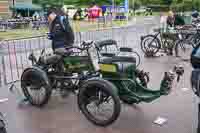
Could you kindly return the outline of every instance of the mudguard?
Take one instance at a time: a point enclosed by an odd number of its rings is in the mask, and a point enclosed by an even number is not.
[[[38,80],[43,81],[40,83],[46,83],[44,84],[50,85],[50,83],[47,75],[45,71],[38,67],[34,66],[27,68],[23,71],[21,78],[21,82],[25,81],[23,80],[28,80],[26,79],[31,77],[29,76],[33,77],[37,77]]]
[[[88,82],[96,81],[101,82],[103,84],[108,84],[113,87],[110,88],[114,93],[119,94],[118,88],[111,82],[107,80],[97,77],[93,77],[95,78],[91,78],[83,82],[82,83],[80,88],[82,88],[84,85],[90,83]]]

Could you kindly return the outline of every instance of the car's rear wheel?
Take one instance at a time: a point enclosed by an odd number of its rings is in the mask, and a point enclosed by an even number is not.
[[[83,86],[80,90],[78,97],[78,105],[80,109],[87,119],[93,123],[94,124],[100,126],[107,126],[111,124],[115,121],[116,121],[120,114],[121,108],[120,99],[116,91],[116,87],[109,82],[104,80],[92,80],[90,81],[89,81],[85,84]]]

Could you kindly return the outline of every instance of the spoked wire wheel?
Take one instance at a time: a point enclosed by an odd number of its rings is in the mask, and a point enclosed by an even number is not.
[[[105,93],[99,90],[97,90],[97,92],[96,96],[92,97],[88,100],[88,104],[86,106],[87,109],[90,114],[94,116],[94,118],[99,120],[103,121],[107,120],[107,118],[111,117],[114,111],[113,108],[114,110],[113,99],[110,97],[105,97],[105,98],[101,95],[106,95]]]
[[[51,95],[51,86],[50,86],[43,81],[39,78],[34,77],[34,75],[32,75],[32,78],[25,79],[21,78],[23,79],[21,82],[21,87],[24,94],[24,95],[27,99],[32,105],[40,107],[48,103],[49,99]]]
[[[190,59],[190,55],[192,51],[193,47],[192,42],[185,40],[181,40],[177,42],[175,46],[175,48],[176,56],[180,58],[181,60],[185,61],[189,61]]]
[[[7,131],[5,127],[1,127],[0,129],[0,133],[7,133]]]
[[[169,54],[174,52],[170,52],[174,50],[173,49],[175,44],[173,40],[167,39],[163,42],[163,46],[162,49],[163,49],[165,53],[171,55]]]
[[[0,133],[7,133],[5,120],[3,115],[0,111]]]
[[[146,54],[148,53],[152,53],[154,55],[159,51],[161,47],[160,44],[159,39],[154,37],[153,35],[147,35],[149,36],[145,36],[142,41],[141,43],[141,47],[142,51]]]
[[[101,126],[107,126],[113,123],[118,117],[121,109],[120,100],[117,94],[114,90],[116,89],[112,84],[106,81],[102,80],[98,80],[94,81],[90,81],[84,85],[84,86],[80,91],[78,98],[78,104],[80,109],[87,119],[96,125]]]
[[[193,48],[195,48],[199,43],[200,45],[200,37],[198,36],[195,37],[191,39],[191,40]]]

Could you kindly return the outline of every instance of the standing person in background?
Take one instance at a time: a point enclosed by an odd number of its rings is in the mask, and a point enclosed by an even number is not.
[[[84,18],[88,18],[89,15],[87,7],[84,11],[85,13]]]
[[[199,15],[198,11],[194,10],[191,15],[193,18],[198,18],[199,16]]]
[[[81,20],[82,18],[82,12],[83,12],[81,8],[78,8],[73,17],[73,20]]]
[[[167,22],[167,29],[166,27],[167,33],[162,35],[165,36],[163,37],[169,40],[172,40],[173,42],[174,43],[169,43],[169,44],[167,47],[168,52],[169,50],[168,54],[172,56],[173,54],[174,48],[174,44],[177,38],[176,35],[175,35],[170,31],[173,30],[175,25],[174,26],[175,22],[175,16],[173,11],[169,11],[168,13]],[[176,56],[178,52],[177,51],[179,50],[175,49]]]
[[[74,33],[69,23],[68,19],[65,15],[65,13],[61,10],[59,10],[54,8],[50,10],[49,9],[48,14],[49,29],[50,33],[49,32],[48,37],[51,41],[52,39],[52,48],[55,54],[59,53],[63,53],[67,56],[70,55],[71,51],[70,50],[66,50],[66,47],[69,47],[73,45],[74,41]],[[63,98],[68,96],[69,93],[68,92],[64,83],[61,83],[61,87],[60,88],[62,93],[61,94],[61,95]],[[62,65],[59,66],[61,67],[60,69],[62,72],[63,68]]]
[[[102,13],[103,18],[104,17],[106,12],[106,7],[104,6],[101,7]]]
[[[198,11],[194,10],[196,11],[193,11],[191,15],[192,17],[192,23],[196,25],[196,24],[200,22],[199,18],[199,14]]]
[[[169,11],[167,19],[167,27],[169,28],[170,27],[174,27],[175,17],[173,11]]]
[[[95,2],[93,2],[91,8],[89,10],[90,18],[92,21],[93,22],[98,18],[99,18],[101,11],[101,9],[97,6]]]
[[[167,24],[167,17],[164,12],[162,12],[160,18],[160,26],[162,34],[164,32],[166,32]]]

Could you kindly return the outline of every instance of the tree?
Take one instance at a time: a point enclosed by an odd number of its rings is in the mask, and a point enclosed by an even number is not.
[[[43,6],[48,5],[52,6],[55,5],[60,5],[64,3],[64,4],[69,5],[85,6],[87,6],[94,2],[99,5],[110,5],[112,4],[112,0],[33,0],[33,3],[35,3]],[[124,3],[124,0],[113,0],[115,1],[115,5],[119,5]]]
[[[200,1],[198,0],[194,0],[193,3],[193,5],[194,9],[199,10],[200,10]]]
[[[165,4],[169,6],[172,4],[173,0],[162,0],[163,4]]]
[[[33,3],[40,5],[43,7],[52,6],[61,6],[63,1],[64,0],[33,0]]]
[[[139,8],[142,4],[142,0],[129,0],[129,5],[131,9],[135,9],[134,10]]]
[[[85,6],[92,4],[90,3],[94,2],[99,5],[112,5],[113,0],[70,0],[73,1],[72,4],[79,5],[87,5]],[[114,2],[115,5],[119,5],[125,2],[123,1],[125,0],[114,0],[115,4]],[[65,0],[65,4],[67,4],[69,0]]]

